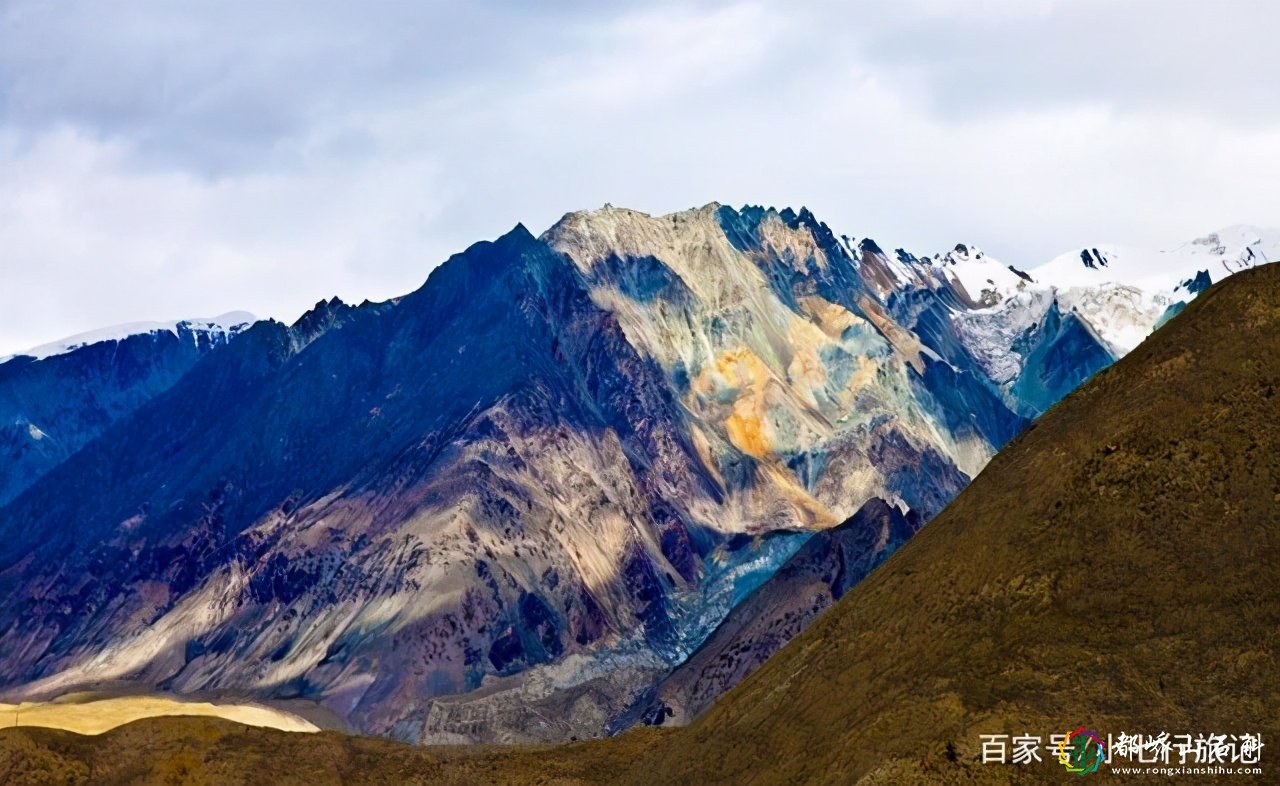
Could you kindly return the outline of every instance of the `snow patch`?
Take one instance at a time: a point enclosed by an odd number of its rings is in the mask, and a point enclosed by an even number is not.
[[[140,322],[126,323],[77,334],[57,341],[45,344],[11,355],[0,358],[0,364],[16,357],[33,357],[39,360],[73,351],[83,347],[108,341],[119,341],[135,335],[152,334],[166,331],[178,336],[182,327],[191,332],[193,341],[198,346],[199,334],[214,335],[224,338],[230,338],[259,320],[253,315],[243,311],[234,311],[214,317],[191,318],[164,322]]]

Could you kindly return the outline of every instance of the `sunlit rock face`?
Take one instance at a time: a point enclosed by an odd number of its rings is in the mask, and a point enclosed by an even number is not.
[[[0,511],[0,679],[8,695],[45,695],[104,679],[141,680],[171,691],[315,698],[363,731],[428,742],[547,740],[599,735],[638,721],[666,677],[812,536],[846,520],[872,500],[917,523],[937,513],[1069,381],[1111,360],[1091,332],[1042,318],[1052,305],[1021,275],[966,249],[923,260],[834,234],[807,212],[709,206],[660,218],[617,208],[568,215],[538,239],[522,228],[447,260],[415,293],[382,304],[323,303],[292,327],[258,322],[43,476]],[[991,315],[1021,298],[1037,304],[1037,314]],[[901,540],[876,544],[876,560]]]

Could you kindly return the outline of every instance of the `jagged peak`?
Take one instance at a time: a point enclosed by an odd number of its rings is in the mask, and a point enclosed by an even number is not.
[[[647,212],[606,203],[599,208],[571,211],[566,213],[540,236],[542,240],[549,241],[568,231],[586,226],[610,224],[630,221],[634,222],[663,221],[677,223],[699,217],[713,216],[724,207],[721,203],[714,201],[699,207],[695,207],[656,216]]]
[[[454,268],[464,260],[475,260],[496,255],[501,256],[539,242],[522,222],[517,222],[511,229],[491,240],[482,240],[474,242],[461,251],[450,255],[445,261],[434,268],[428,280],[443,272]]]
[[[746,207],[743,214],[717,202],[711,202],[702,206],[656,216],[642,211],[606,204],[603,208],[569,212],[540,236],[543,242],[569,257],[582,272],[590,272],[600,260],[611,256],[632,257],[654,255],[689,242],[708,242],[729,248],[725,227],[727,213],[737,218],[755,211]],[[773,214],[771,209],[765,215]]]
[[[293,323],[292,327],[304,329],[321,321],[351,309],[353,307],[343,302],[338,296],[333,296],[329,300],[321,299]]]
[[[517,222],[512,229],[500,236],[495,242],[499,243],[505,241],[511,242],[517,240],[524,241],[537,239],[535,237],[522,222]]]
[[[566,213],[540,236],[543,240],[553,239],[570,228],[593,224],[610,223],[622,221],[659,221],[678,223],[713,217],[725,210],[738,217],[757,215],[761,218],[776,217],[794,229],[804,227],[829,233],[835,238],[827,224],[818,219],[808,207],[803,205],[798,210],[786,205],[781,208],[771,205],[744,203],[740,208],[734,208],[717,201],[712,201],[700,206],[658,215],[643,211],[607,203],[599,208],[571,211]]]
[[[539,237],[542,241],[571,257],[583,272],[589,271],[597,261],[613,253],[625,256],[632,255],[638,246],[653,246],[659,236],[673,232],[688,233],[687,240],[704,231],[725,236],[735,245],[751,244],[766,237],[771,244],[790,246],[802,255],[813,253],[821,259],[833,257],[854,259],[858,253],[843,241],[805,205],[797,209],[746,203],[737,208],[713,201],[702,206],[659,215],[607,203],[600,208],[568,212]]]
[[[950,261],[966,259],[982,260],[985,256],[985,252],[981,248],[974,244],[970,243],[957,243],[951,251],[947,252],[944,256]]]
[[[862,253],[872,253],[885,256],[885,253],[875,240],[869,237],[865,237],[858,241],[857,246],[858,250]]]

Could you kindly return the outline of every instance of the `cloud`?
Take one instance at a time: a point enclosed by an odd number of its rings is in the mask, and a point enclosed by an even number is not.
[[[1274,32],[1280,22],[1280,7],[1266,0],[1232,0],[1222,3],[1170,3],[1163,0],[989,0],[980,3],[912,0],[892,6],[874,25],[849,25],[860,50],[900,81],[902,89],[918,88],[938,114],[952,116],[981,112],[1054,108],[1066,105],[1105,106],[1117,112],[1151,110],[1216,118],[1239,111],[1235,122],[1275,122],[1280,116],[1271,75],[1280,71],[1280,50],[1274,44]]]
[[[209,314],[240,308],[290,320],[321,297],[383,298],[414,289],[448,254],[523,222],[537,232],[568,211],[610,202],[659,213],[711,202],[807,205],[837,230],[925,252],[973,241],[1010,262],[1029,267],[1075,245],[1108,241],[1171,245],[1231,222],[1280,223],[1280,201],[1271,186],[1280,174],[1280,116],[1265,78],[1280,69],[1273,48],[1256,45],[1276,20],[1269,6],[1076,2],[886,3],[846,10],[839,5],[736,2],[617,4],[246,2],[44,2],[0,0],[0,354],[112,322]]]
[[[241,305],[262,314],[297,314],[302,308],[339,288],[350,298],[384,297],[410,284],[404,277],[388,271],[406,268],[406,258],[417,258],[419,280],[441,253],[416,230],[434,218],[423,195],[437,178],[427,161],[382,159],[374,166],[325,161],[302,172],[265,172],[211,180],[176,169],[138,169],[124,144],[91,138],[70,127],[60,127],[29,146],[0,134],[0,204],[3,268],[1,336],[16,350],[50,334],[50,324],[61,330],[118,322],[125,313],[143,319],[217,314]]]

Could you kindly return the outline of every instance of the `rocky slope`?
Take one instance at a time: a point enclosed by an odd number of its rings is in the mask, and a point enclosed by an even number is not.
[[[40,478],[0,510],[0,684],[9,696],[46,696],[99,680],[128,678],[171,691],[319,700],[363,731],[428,742],[550,740],[602,734],[644,714],[660,683],[815,533],[837,525],[875,498],[922,521],[939,512],[1025,423],[1116,354],[1085,316],[1062,307],[1054,288],[966,247],[923,259],[834,234],[807,212],[709,206],[660,218],[618,208],[569,215],[538,239],[522,228],[449,259],[416,293],[382,304],[321,303],[294,326],[257,322]]]
[[[713,704],[719,696],[740,682],[811,623],[822,612],[852,588],[917,531],[923,522],[917,514],[904,513],[875,497],[841,525],[815,534],[764,584],[739,603],[706,641],[657,686],[653,702],[644,708],[643,722],[653,725],[688,723]]]

